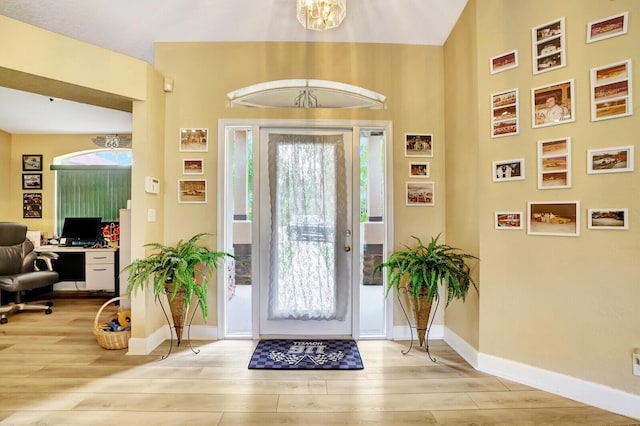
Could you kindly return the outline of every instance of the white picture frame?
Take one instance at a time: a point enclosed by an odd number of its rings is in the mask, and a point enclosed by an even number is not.
[[[409,167],[409,177],[414,178],[430,178],[430,162],[410,162]]]
[[[569,236],[580,236],[580,201],[538,201],[536,202],[528,202],[527,219],[527,234],[532,235]]]
[[[207,203],[207,179],[178,179],[178,203],[183,204],[202,204]]]
[[[519,135],[519,88],[514,88],[501,92],[495,93],[491,95],[491,138],[497,138],[516,135]]]
[[[179,152],[208,152],[208,135],[209,133],[207,128],[180,128],[179,137]]]
[[[204,175],[204,159],[182,159],[182,175]]]
[[[590,208],[588,211],[588,229],[595,230],[629,230],[629,212],[628,208],[599,208],[601,209]]]
[[[512,69],[518,67],[518,49],[513,50],[490,58],[489,65],[490,63],[490,70],[491,74],[494,74]]]
[[[557,19],[535,27],[531,29],[532,51],[532,59],[533,75],[551,71],[566,66],[565,22],[565,18],[562,17]]]
[[[404,137],[405,149],[405,157],[433,157],[433,135],[424,133],[405,133]]]
[[[572,184],[572,178],[571,137],[558,138],[538,141],[537,158],[538,156],[538,189],[545,190],[552,189],[571,188]]]
[[[405,198],[406,202],[406,206],[435,206],[435,182],[406,182],[406,193]]]
[[[591,121],[597,121],[633,115],[632,96],[632,62],[630,58],[626,60],[591,69],[590,73],[591,91],[590,89],[591,103]]]
[[[494,226],[496,230],[520,230],[524,229],[524,215],[522,211],[509,211],[505,212],[494,212]]]
[[[513,159],[494,161],[492,164],[492,173],[494,182],[501,182],[521,180],[525,180],[525,162],[524,158]]]
[[[617,147],[594,149],[587,150],[587,174],[593,174],[617,173],[626,172],[632,172],[634,169],[634,146],[621,146]]]
[[[628,27],[628,12],[624,12],[619,14],[610,16],[596,21],[589,22],[587,26],[586,43],[591,43],[626,34]]]
[[[532,127],[536,128],[569,123],[575,121],[575,87],[573,78],[572,79],[537,87],[531,89],[531,99]]]

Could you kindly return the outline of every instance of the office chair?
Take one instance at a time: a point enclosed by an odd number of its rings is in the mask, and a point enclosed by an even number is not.
[[[45,314],[52,313],[51,307],[53,303],[48,301],[29,303],[23,303],[21,299],[24,292],[50,286],[58,281],[58,273],[53,271],[51,259],[56,259],[57,255],[53,253],[40,255],[35,252],[33,244],[26,238],[27,226],[19,223],[7,222],[0,222],[0,325],[8,322],[7,316],[19,311],[36,310],[44,310]],[[15,302],[3,306],[1,302],[2,291],[15,293]]]

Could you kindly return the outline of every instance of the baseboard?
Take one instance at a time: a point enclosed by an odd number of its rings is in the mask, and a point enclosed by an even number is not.
[[[150,353],[166,340],[171,339],[171,334],[168,324],[158,329],[153,333],[145,338],[130,338],[127,355],[147,355]],[[191,326],[191,330],[185,330],[183,336],[183,343],[188,337],[192,340],[218,340],[218,332],[217,327],[213,326],[199,325]]]
[[[481,353],[467,343],[450,329],[444,328],[444,340],[450,346],[475,368],[480,371],[499,377],[523,384],[612,412],[640,420],[640,395],[631,394],[604,385],[591,382],[498,357]]]

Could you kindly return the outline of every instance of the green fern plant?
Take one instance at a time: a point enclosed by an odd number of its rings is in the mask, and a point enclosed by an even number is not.
[[[374,268],[374,273],[387,269],[387,282],[386,295],[393,287],[398,293],[405,288],[412,299],[419,301],[421,293],[427,292],[426,300],[439,300],[438,283],[444,284],[447,294],[447,306],[452,299],[460,299],[464,300],[471,285],[478,291],[476,284],[470,274],[470,270],[465,259],[479,259],[472,255],[464,253],[459,249],[438,242],[440,233],[425,246],[418,237],[412,236],[417,242],[417,246],[411,247],[403,245],[406,249],[392,253],[386,261],[379,264]]]
[[[174,246],[168,246],[157,243],[151,243],[144,245],[156,251],[144,258],[135,260],[121,271],[129,273],[127,291],[128,295],[135,294],[150,284],[155,295],[165,294],[165,283],[174,283],[172,293],[169,297],[173,300],[179,291],[185,291],[185,308],[189,309],[192,297],[195,294],[200,306],[203,318],[206,322],[208,314],[207,292],[208,282],[208,276],[213,274],[214,269],[218,268],[225,257],[234,257],[230,254],[225,252],[214,252],[197,242],[208,233],[199,233],[185,242],[181,240]],[[201,284],[197,284],[197,277],[201,277]]]

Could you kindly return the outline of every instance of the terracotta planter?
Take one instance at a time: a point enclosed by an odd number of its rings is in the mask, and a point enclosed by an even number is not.
[[[179,346],[182,340],[183,330],[186,323],[187,310],[185,304],[185,291],[178,291],[173,299],[172,297],[174,284],[171,282],[169,283],[165,283],[165,291],[168,300],[177,340],[177,345]]]

